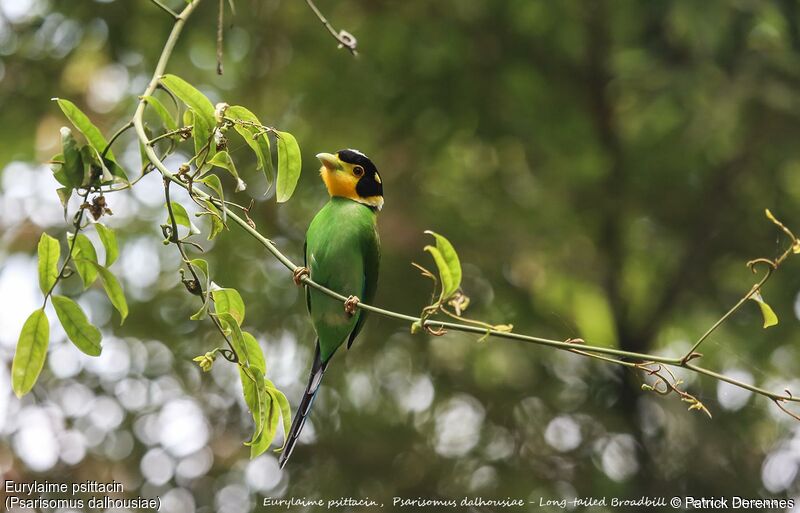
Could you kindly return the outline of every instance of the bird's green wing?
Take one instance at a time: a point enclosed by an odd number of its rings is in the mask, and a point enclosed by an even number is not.
[[[375,226],[375,213],[364,205],[344,198],[334,197],[314,218],[308,229],[306,256],[311,278],[321,285],[346,295],[354,294],[365,300],[374,296],[375,282],[377,274],[377,238]],[[340,346],[349,341],[361,318],[362,310],[358,310],[355,315],[347,315],[341,302],[315,289],[309,291],[310,315],[319,339],[322,361],[326,362]]]
[[[305,289],[306,302],[307,306],[307,311],[311,314],[311,304],[310,287],[306,286]],[[308,245],[307,238],[304,242],[303,251],[303,267],[308,268],[307,247]]]
[[[377,231],[373,230],[371,236],[367,237],[364,243],[364,286],[360,299],[367,304],[372,304],[377,288],[377,283],[379,271],[380,255],[380,243]],[[366,310],[360,309],[358,312],[359,317],[353,330],[348,339],[348,349],[351,347],[356,337],[362,329],[368,315]]]

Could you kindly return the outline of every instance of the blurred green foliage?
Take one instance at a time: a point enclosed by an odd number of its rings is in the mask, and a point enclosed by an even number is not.
[[[306,225],[326,199],[313,154],[353,146],[367,153],[381,170],[387,202],[378,220],[383,249],[377,305],[406,313],[417,313],[430,297],[430,284],[408,263],[422,260],[427,228],[446,235],[459,252],[471,315],[492,323],[513,323],[516,331],[554,338],[582,337],[591,343],[678,356],[753,283],[745,261],[778,254],[786,242],[762,214],[767,207],[791,227],[800,227],[800,14],[793,0],[762,2],[450,0],[410,2],[318,0],[329,21],[359,38],[359,58],[340,49],[302,1],[240,0],[226,18],[224,76],[215,75],[216,2],[205,2],[192,17],[168,67],[217,101],[246,106],[266,124],[291,131],[301,145],[304,169],[293,199],[279,206],[259,188],[257,162],[245,145],[228,149],[249,188],[236,194],[228,182],[225,196],[243,205],[256,200],[250,215],[260,231],[298,262]],[[69,377],[46,366],[33,397],[6,405],[8,418],[37,414],[34,405],[62,408],[68,386],[85,385],[94,401],[121,401],[125,415],[111,432],[97,434],[88,420],[64,412],[63,427],[85,437],[88,455],[37,469],[25,462],[13,420],[0,429],[0,460],[5,474],[17,479],[71,475],[124,480],[147,494],[190,493],[197,508],[244,512],[264,495],[321,497],[464,496],[544,498],[577,495],[730,495],[780,497],[798,495],[796,424],[765,400],[739,395],[711,380],[679,375],[715,415],[712,421],[676,400],[642,392],[637,375],[577,356],[523,344],[452,333],[440,338],[409,334],[409,327],[374,315],[354,349],[336,356],[312,417],[311,443],[298,446],[286,473],[278,474],[273,456],[250,464],[244,441],[251,423],[225,361],[203,376],[190,360],[219,344],[209,324],[188,321],[198,306],[179,284],[177,251],[160,245],[160,183],[110,197],[131,314],[122,328],[90,297],[90,317],[129,351],[129,364],[119,376],[85,362]],[[57,151],[63,118],[51,97],[70,98],[108,135],[130,118],[173,22],[150,2],[80,2],[29,0],[30,10],[17,15],[12,0],[2,0],[0,30],[0,154],[3,209],[0,274],[16,254],[32,255],[42,229],[66,231],[67,223],[36,217],[45,202],[58,205],[55,180],[35,202],[19,200],[18,162],[43,163]],[[205,246],[214,281],[239,289],[248,305],[247,329],[265,345],[268,373],[294,404],[303,387],[314,344],[301,294],[282,267],[242,231],[233,228]],[[782,322],[765,332],[757,305],[751,302],[703,346],[703,363],[780,391],[800,375],[797,262],[789,260],[763,292]],[[167,405],[192,397],[205,414],[209,433],[201,447],[184,450],[148,433],[149,423],[171,419]],[[129,175],[136,175],[138,150],[130,133],[114,149]],[[150,392],[146,404],[130,408],[120,381]],[[196,477],[179,466],[199,454],[212,456],[207,471]],[[151,463],[167,458],[173,471],[163,480],[147,476]],[[16,340],[0,344],[9,361]],[[73,296],[82,289],[77,282],[60,293]],[[25,317],[12,320],[17,334]],[[16,204],[27,216],[9,214]]]

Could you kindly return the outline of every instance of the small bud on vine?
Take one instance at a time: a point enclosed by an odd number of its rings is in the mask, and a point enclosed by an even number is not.
[[[225,113],[229,107],[228,103],[222,102],[216,104],[215,109],[215,113],[214,113],[217,124],[222,124],[224,120]]]
[[[197,362],[201,369],[205,372],[209,372],[212,368],[214,362],[216,358],[216,351],[211,351],[213,352],[208,352],[203,355],[193,358],[193,361]]]

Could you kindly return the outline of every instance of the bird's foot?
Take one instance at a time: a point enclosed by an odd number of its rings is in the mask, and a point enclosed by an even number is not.
[[[356,296],[351,295],[344,303],[344,309],[346,313],[350,316],[354,315],[356,310],[356,306],[361,300]]]
[[[297,267],[293,272],[293,280],[296,285],[299,286],[302,284],[302,278],[305,276],[309,276],[310,273],[308,267]]]

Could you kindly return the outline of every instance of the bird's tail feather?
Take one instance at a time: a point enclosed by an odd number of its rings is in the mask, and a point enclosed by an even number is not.
[[[300,434],[305,424],[305,422],[320,386],[325,371],[327,367],[327,362],[323,363],[321,360],[319,342],[317,341],[314,359],[307,387],[298,407],[297,411],[293,419],[284,448],[279,461],[280,468],[284,467],[289,459]]]

